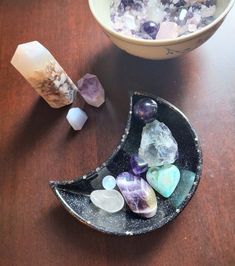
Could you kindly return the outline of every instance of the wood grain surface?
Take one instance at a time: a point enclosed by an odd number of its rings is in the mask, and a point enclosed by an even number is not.
[[[133,57],[115,47],[101,30],[91,15],[86,0],[40,0],[0,0],[0,266],[31,265],[112,265],[131,266],[153,265],[202,266],[235,265],[235,214],[234,210],[235,194],[235,22],[235,9],[233,9],[221,27],[209,41],[198,49],[180,58],[167,61],[149,61]],[[48,181],[69,179],[84,174],[105,160],[119,142],[126,123],[128,108],[128,91],[136,89],[145,90],[168,100],[177,106],[187,115],[200,136],[204,157],[204,166],[202,179],[197,192],[188,206],[176,220],[158,231],[138,237],[118,237],[102,234],[88,228],[77,221],[62,208],[48,186]],[[50,50],[75,82],[88,72],[98,75],[106,91],[107,98],[105,105],[98,109],[85,105],[89,120],[81,132],[72,132],[65,118],[69,107],[56,110],[49,107],[25,81],[9,63],[17,44],[37,39]],[[77,106],[84,105],[80,99],[72,105]]]

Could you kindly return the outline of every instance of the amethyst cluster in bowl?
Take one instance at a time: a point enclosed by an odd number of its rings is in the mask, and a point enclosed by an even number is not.
[[[138,0],[113,0],[111,3],[111,19],[114,30],[115,30],[128,36],[144,39],[154,40],[167,39],[172,39],[195,32],[210,24],[215,18],[214,16],[216,11],[216,0]]]
[[[139,93],[135,93],[130,100],[130,110],[127,125],[123,136],[119,145],[110,157],[93,171],[79,178],[69,181],[51,181],[50,185],[56,196],[65,208],[76,218],[87,225],[101,232],[119,235],[135,235],[149,232],[161,227],[174,219],[184,208],[188,203],[195,192],[200,180],[202,165],[202,157],[201,150],[196,133],[183,113],[171,104],[163,99],[149,95]],[[157,119],[168,126],[178,145],[178,155],[174,164],[180,171],[181,176],[178,184],[170,197],[164,196],[155,191],[153,196],[153,190],[149,189],[149,180],[144,177],[141,168],[146,170],[146,166],[142,161],[138,161],[136,166],[136,158],[132,158],[134,154],[138,154],[140,149],[143,129],[145,125],[144,119],[149,119],[149,115],[143,118],[143,120],[137,118],[134,114],[134,105],[142,99],[148,99],[156,101],[158,106],[157,113]],[[95,190],[102,189],[102,179],[108,175],[116,176],[117,184],[127,204],[121,211],[114,213],[108,213],[97,208],[91,201],[89,195]],[[131,182],[132,187],[144,188],[145,193],[143,194],[148,206],[131,206],[130,194],[126,194],[126,181]],[[144,219],[139,211],[143,209],[147,210],[144,214]],[[157,208],[155,208],[154,196],[157,203]],[[130,167],[135,171],[130,173]],[[163,171],[170,171],[167,167]],[[133,176],[140,176],[134,179]],[[140,202],[142,205],[146,202]]]

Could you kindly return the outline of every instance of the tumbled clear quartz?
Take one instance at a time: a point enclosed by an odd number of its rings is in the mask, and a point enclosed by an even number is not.
[[[116,190],[96,190],[91,193],[90,198],[93,204],[99,208],[105,211],[110,213],[114,213],[119,211],[123,208],[124,204],[124,200],[121,194]]]
[[[104,103],[105,99],[105,95],[104,90],[99,80],[96,75],[90,74],[88,73],[84,76],[77,82],[78,90],[81,95],[87,103],[93,106],[98,107],[102,105]]]
[[[151,123],[146,124],[144,128],[143,127],[141,142],[139,150],[139,156],[148,163],[149,167],[156,166],[161,166],[161,165],[174,163],[178,156],[178,147],[177,143],[172,134],[169,128],[163,123],[156,120]]]

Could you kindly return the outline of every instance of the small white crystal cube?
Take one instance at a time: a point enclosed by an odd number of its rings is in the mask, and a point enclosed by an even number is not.
[[[77,107],[78,108],[72,108],[69,110],[67,115],[66,118],[71,126],[74,130],[81,130],[85,123],[88,118],[88,117],[84,111]]]

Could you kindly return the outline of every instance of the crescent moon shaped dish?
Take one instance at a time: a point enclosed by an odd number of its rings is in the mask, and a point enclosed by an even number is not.
[[[120,235],[138,235],[152,231],[161,227],[173,220],[178,216],[189,202],[198,187],[202,171],[202,154],[201,149],[197,135],[186,116],[178,109],[170,103],[160,98],[136,92],[130,98],[130,106],[129,115],[125,132],[122,137],[120,143],[110,157],[101,165],[94,170],[85,175],[70,181],[50,181],[50,187],[67,211],[80,221],[92,228],[105,233]],[[108,213],[98,208],[91,202],[90,195],[92,191],[102,189],[102,178],[108,175],[116,177],[122,172],[128,171],[130,167],[129,162],[131,155],[137,154],[140,145],[143,123],[136,118],[133,114],[133,107],[141,98],[149,98],[155,100],[158,105],[158,112],[157,119],[161,122],[165,123],[172,133],[178,145],[178,149],[179,155],[174,164],[179,168],[181,176],[178,184],[172,195],[167,199],[156,193],[158,207],[156,215],[149,219],[145,219],[135,214],[126,206],[120,211],[116,213]]]

